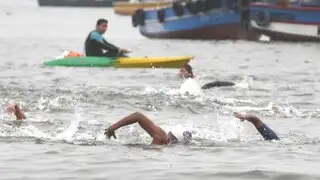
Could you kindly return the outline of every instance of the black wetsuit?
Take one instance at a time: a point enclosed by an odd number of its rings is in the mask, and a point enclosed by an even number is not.
[[[202,86],[202,89],[207,89],[215,87],[229,86],[233,86],[236,84],[232,82],[222,81],[216,81],[214,82],[208,83]]]
[[[263,124],[258,130],[261,135],[262,135],[265,140],[280,140],[276,133],[270,128],[265,124]]]
[[[117,47],[107,42],[100,33],[94,30],[95,31],[90,32],[85,42],[85,52],[86,56],[105,57],[114,57],[125,56],[119,51],[121,50]],[[108,52],[104,52],[104,50],[106,51]]]

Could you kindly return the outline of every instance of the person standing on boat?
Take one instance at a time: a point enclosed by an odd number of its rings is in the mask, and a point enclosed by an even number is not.
[[[105,57],[124,57],[125,53],[129,53],[129,51],[125,49],[121,49],[107,42],[103,37],[103,35],[106,31],[108,27],[108,21],[105,19],[99,19],[96,24],[96,29],[91,32],[90,33],[87,38],[85,42],[85,52],[86,56]]]

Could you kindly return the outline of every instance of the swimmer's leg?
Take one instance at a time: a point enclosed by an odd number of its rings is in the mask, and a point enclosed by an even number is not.
[[[240,113],[235,113],[234,116],[242,121],[246,120],[252,123],[258,131],[263,137],[266,140],[279,140],[279,138],[275,132],[260,120],[260,118],[256,116],[248,114],[249,115],[244,115]]]

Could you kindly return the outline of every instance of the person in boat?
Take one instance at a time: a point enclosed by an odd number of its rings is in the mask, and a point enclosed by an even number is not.
[[[263,122],[262,121],[260,118],[254,115],[248,114],[243,114],[235,111],[234,116],[242,121],[242,122],[246,120],[253,124],[255,127],[265,140],[280,140],[276,133]]]
[[[88,37],[85,41],[85,52],[86,56],[105,57],[121,57],[126,56],[125,53],[129,53],[129,51],[125,49],[121,49],[112,44],[108,42],[103,38],[103,34],[107,31],[108,25],[108,21],[105,19],[99,19],[96,24],[96,29],[89,33]]]
[[[194,77],[193,71],[191,66],[189,64],[185,64],[184,66],[180,68],[179,76],[182,78],[187,79],[193,79]],[[234,84],[236,83],[225,81],[213,81],[215,82],[211,82],[206,84],[201,87],[203,89],[209,89],[215,87],[232,86],[236,85]]]
[[[105,129],[105,133],[106,137],[110,139],[112,137],[117,138],[115,134],[115,131],[122,127],[132,124],[137,123],[152,137],[152,141],[151,144],[158,145],[163,145],[174,144],[178,143],[189,144],[192,140],[192,133],[189,131],[179,131],[173,132],[174,130],[167,133],[159,126],[157,125],[147,117],[141,113],[137,112],[125,117],[117,122],[111,125],[109,128]]]

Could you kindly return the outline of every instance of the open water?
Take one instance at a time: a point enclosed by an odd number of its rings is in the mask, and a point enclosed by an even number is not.
[[[201,179],[246,180],[250,179],[271,180],[303,180],[320,179],[319,165],[320,159],[320,96],[320,70],[320,45],[309,43],[284,43],[278,42],[264,43],[240,41],[208,41],[150,40],[141,36],[137,30],[131,27],[130,17],[116,16],[110,8],[39,8],[34,0],[1,0],[0,5],[0,150],[0,179],[12,180],[43,179],[104,179],[133,180],[137,179],[154,180],[169,179],[188,180]],[[94,27],[96,20],[101,17],[107,18],[109,22],[109,30],[106,37],[109,41],[133,51],[132,56],[163,56],[192,55],[196,57],[191,62],[200,85],[216,80],[225,80],[237,82],[235,87],[210,89],[197,96],[188,96],[179,93],[179,88],[183,81],[177,76],[178,69],[125,69],[103,68],[49,68],[41,66],[42,62],[57,56],[64,50],[82,51],[85,38]],[[144,113],[165,130],[182,127],[193,131],[194,141],[190,145],[150,146],[151,138],[136,125],[117,130],[118,140],[106,140],[103,135],[103,129],[112,123],[131,113],[138,111]],[[282,139],[278,142],[265,142],[250,123],[237,121],[231,114],[235,111],[250,112],[261,117],[263,121],[275,130]],[[5,102],[11,98],[20,103],[28,118],[24,126],[19,128],[10,125],[10,117],[3,112]]]

